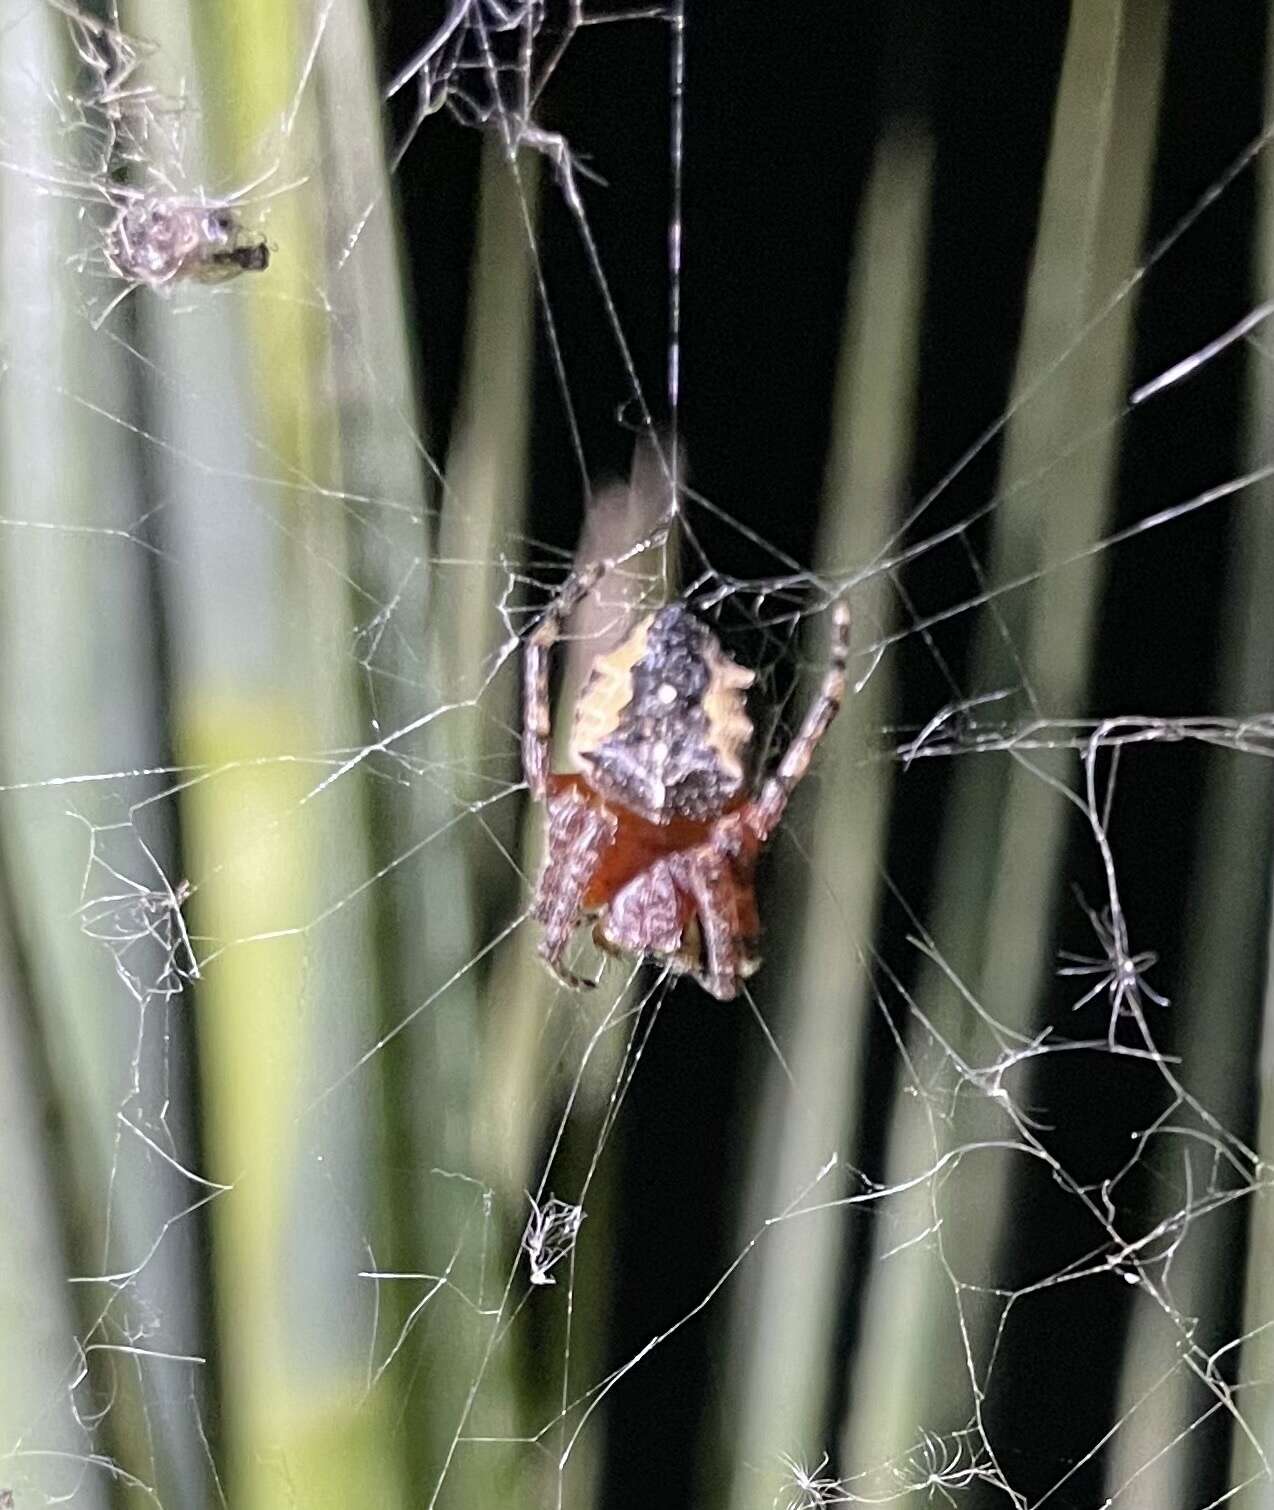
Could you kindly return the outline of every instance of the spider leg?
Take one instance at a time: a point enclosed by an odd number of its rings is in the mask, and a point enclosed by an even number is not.
[[[800,728],[776,769],[765,782],[759,796],[750,808],[749,825],[762,842],[768,839],[781,820],[791,793],[807,772],[815,750],[841,707],[846,692],[846,672],[850,635],[850,609],[842,599],[832,609],[832,634],[828,667],[819,691]]]
[[[574,991],[594,990],[600,983],[600,973],[597,979],[590,979],[575,974],[562,963],[562,948],[551,954],[542,941],[538,952],[556,979],[569,990]]]
[[[732,1000],[738,993],[740,981],[755,971],[759,962],[754,950],[758,924],[751,878],[739,874],[725,857],[713,849],[703,849],[688,855],[683,879],[695,902],[702,945],[703,968],[694,974],[704,989],[719,1000]]]
[[[603,855],[615,837],[616,823],[614,816],[596,808],[572,791],[549,802],[546,862],[540,876],[531,914],[543,927],[537,952],[557,977],[571,989],[591,988],[596,982],[581,979],[565,968],[562,960],[584,912],[584,898]]]
[[[550,759],[551,723],[549,692],[549,658],[552,647],[560,637],[566,619],[609,567],[609,561],[590,565],[573,574],[548,609],[527,642],[523,663],[523,716],[522,757],[524,776],[533,799],[542,802],[546,796]]]

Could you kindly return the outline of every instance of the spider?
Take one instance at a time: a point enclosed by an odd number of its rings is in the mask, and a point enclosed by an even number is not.
[[[592,919],[594,942],[607,954],[652,959],[693,978],[714,998],[731,1000],[760,965],[758,912],[754,887],[755,865],[845,696],[850,616],[843,600],[833,607],[830,661],[820,690],[785,755],[753,796],[748,789],[747,763],[753,728],[745,710],[745,692],[756,676],[726,655],[713,632],[686,607],[675,602],[640,620],[615,650],[595,658],[575,708],[570,745],[573,773],[550,770],[549,655],[568,615],[604,572],[606,562],[574,574],[528,641],[524,663],[523,766],[531,796],[547,808],[547,850],[531,911],[543,929],[538,952],[558,978],[573,989],[597,984],[572,975],[562,961],[578,923]]]

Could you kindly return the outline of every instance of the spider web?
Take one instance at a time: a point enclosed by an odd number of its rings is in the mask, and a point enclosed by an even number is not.
[[[713,1408],[689,1504],[1221,1504],[1270,1479],[1260,1284],[1232,1273],[1246,1228],[1258,1274],[1269,1177],[1247,1092],[1264,966],[1265,845],[1234,865],[1240,901],[1176,939],[1146,935],[1165,807],[1223,758],[1245,784],[1255,833],[1274,725],[1243,656],[1195,703],[1144,713],[1154,683],[1090,681],[1085,649],[1101,597],[1150,560],[1170,594],[1181,554],[1236,552],[1220,641],[1267,661],[1243,579],[1263,565],[1257,508],[1274,466],[1257,420],[1243,461],[1149,492],[1117,460],[1212,419],[1266,359],[1256,298],[1144,366],[1128,356],[1135,314],[1202,233],[1248,243],[1226,216],[1266,170],[1268,126],[1216,161],[1160,220],[1113,171],[1093,202],[1057,147],[1041,172],[1041,246],[1081,202],[1085,275],[1058,319],[1026,313],[1012,386],[917,485],[907,439],[917,360],[889,347],[921,299],[933,162],[922,128],[878,129],[864,183],[819,529],[801,549],[694,469],[707,362],[681,336],[694,314],[694,198],[729,192],[685,145],[696,86],[684,7],[465,0],[373,30],[357,0],[281,6],[231,52],[173,7],[21,0],[4,13],[0,196],[6,271],[0,339],[8,708],[0,789],[12,1149],[5,1150],[15,1364],[5,1363],[0,1481],[15,1503],[604,1504],[669,1434],[645,1382],[702,1348]],[[518,651],[577,559],[618,562],[572,624],[557,707],[637,608],[682,592],[751,666],[761,761],[783,749],[821,672],[832,603],[852,605],[854,698],[819,755],[766,872],[767,964],[737,1009],[721,1012],[656,971],[612,962],[596,992],[576,998],[539,971],[526,912],[539,839],[516,762]],[[205,287],[180,275],[134,286],[111,253],[123,213],[137,202],[226,210],[271,243],[271,268]],[[660,82],[630,118],[663,180],[658,243],[626,240],[629,186],[596,151],[607,104],[570,91],[622,33]],[[1161,88],[1162,34],[1130,39],[1083,19],[1103,66],[1063,68],[1057,103],[1127,141]],[[698,1161],[657,1109],[725,1106],[732,1069],[750,1099],[720,1211],[690,1210]],[[473,270],[461,352],[394,293],[417,232]],[[451,166],[480,153],[480,203],[410,201],[434,152]],[[630,259],[665,301],[654,337],[624,301]],[[1239,840],[1210,795],[1194,866]],[[1218,1013],[1251,1020],[1214,1045],[1196,1023]],[[1060,1404],[1080,1380],[1099,1398],[1071,1421]],[[912,853],[925,824],[944,836],[937,857]],[[1232,1295],[1210,1300],[1227,1244]]]

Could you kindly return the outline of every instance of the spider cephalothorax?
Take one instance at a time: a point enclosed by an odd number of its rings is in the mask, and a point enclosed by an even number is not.
[[[656,959],[675,971],[692,974],[712,995],[729,1000],[758,965],[759,926],[753,881],[756,861],[844,696],[849,617],[843,602],[834,607],[831,662],[819,695],[782,760],[754,797],[747,794],[751,726],[743,699],[755,675],[726,656],[712,631],[681,604],[671,604],[639,622],[616,649],[595,659],[577,704],[571,739],[572,775],[549,771],[548,654],[573,606],[596,582],[603,568],[595,567],[574,576],[529,641],[525,665],[523,764],[532,796],[547,805],[547,851],[531,913],[544,927],[539,951],[558,976],[573,987],[585,984],[566,970],[562,959],[579,922],[592,918],[594,941],[607,952]]]

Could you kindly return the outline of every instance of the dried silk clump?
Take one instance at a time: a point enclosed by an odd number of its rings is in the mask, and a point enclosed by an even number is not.
[[[270,248],[261,232],[245,226],[236,213],[225,206],[211,206],[180,197],[147,197],[134,200],[123,208],[107,236],[107,255],[113,269],[123,278],[156,287],[177,280],[217,283],[247,271],[264,271],[270,263]]]

